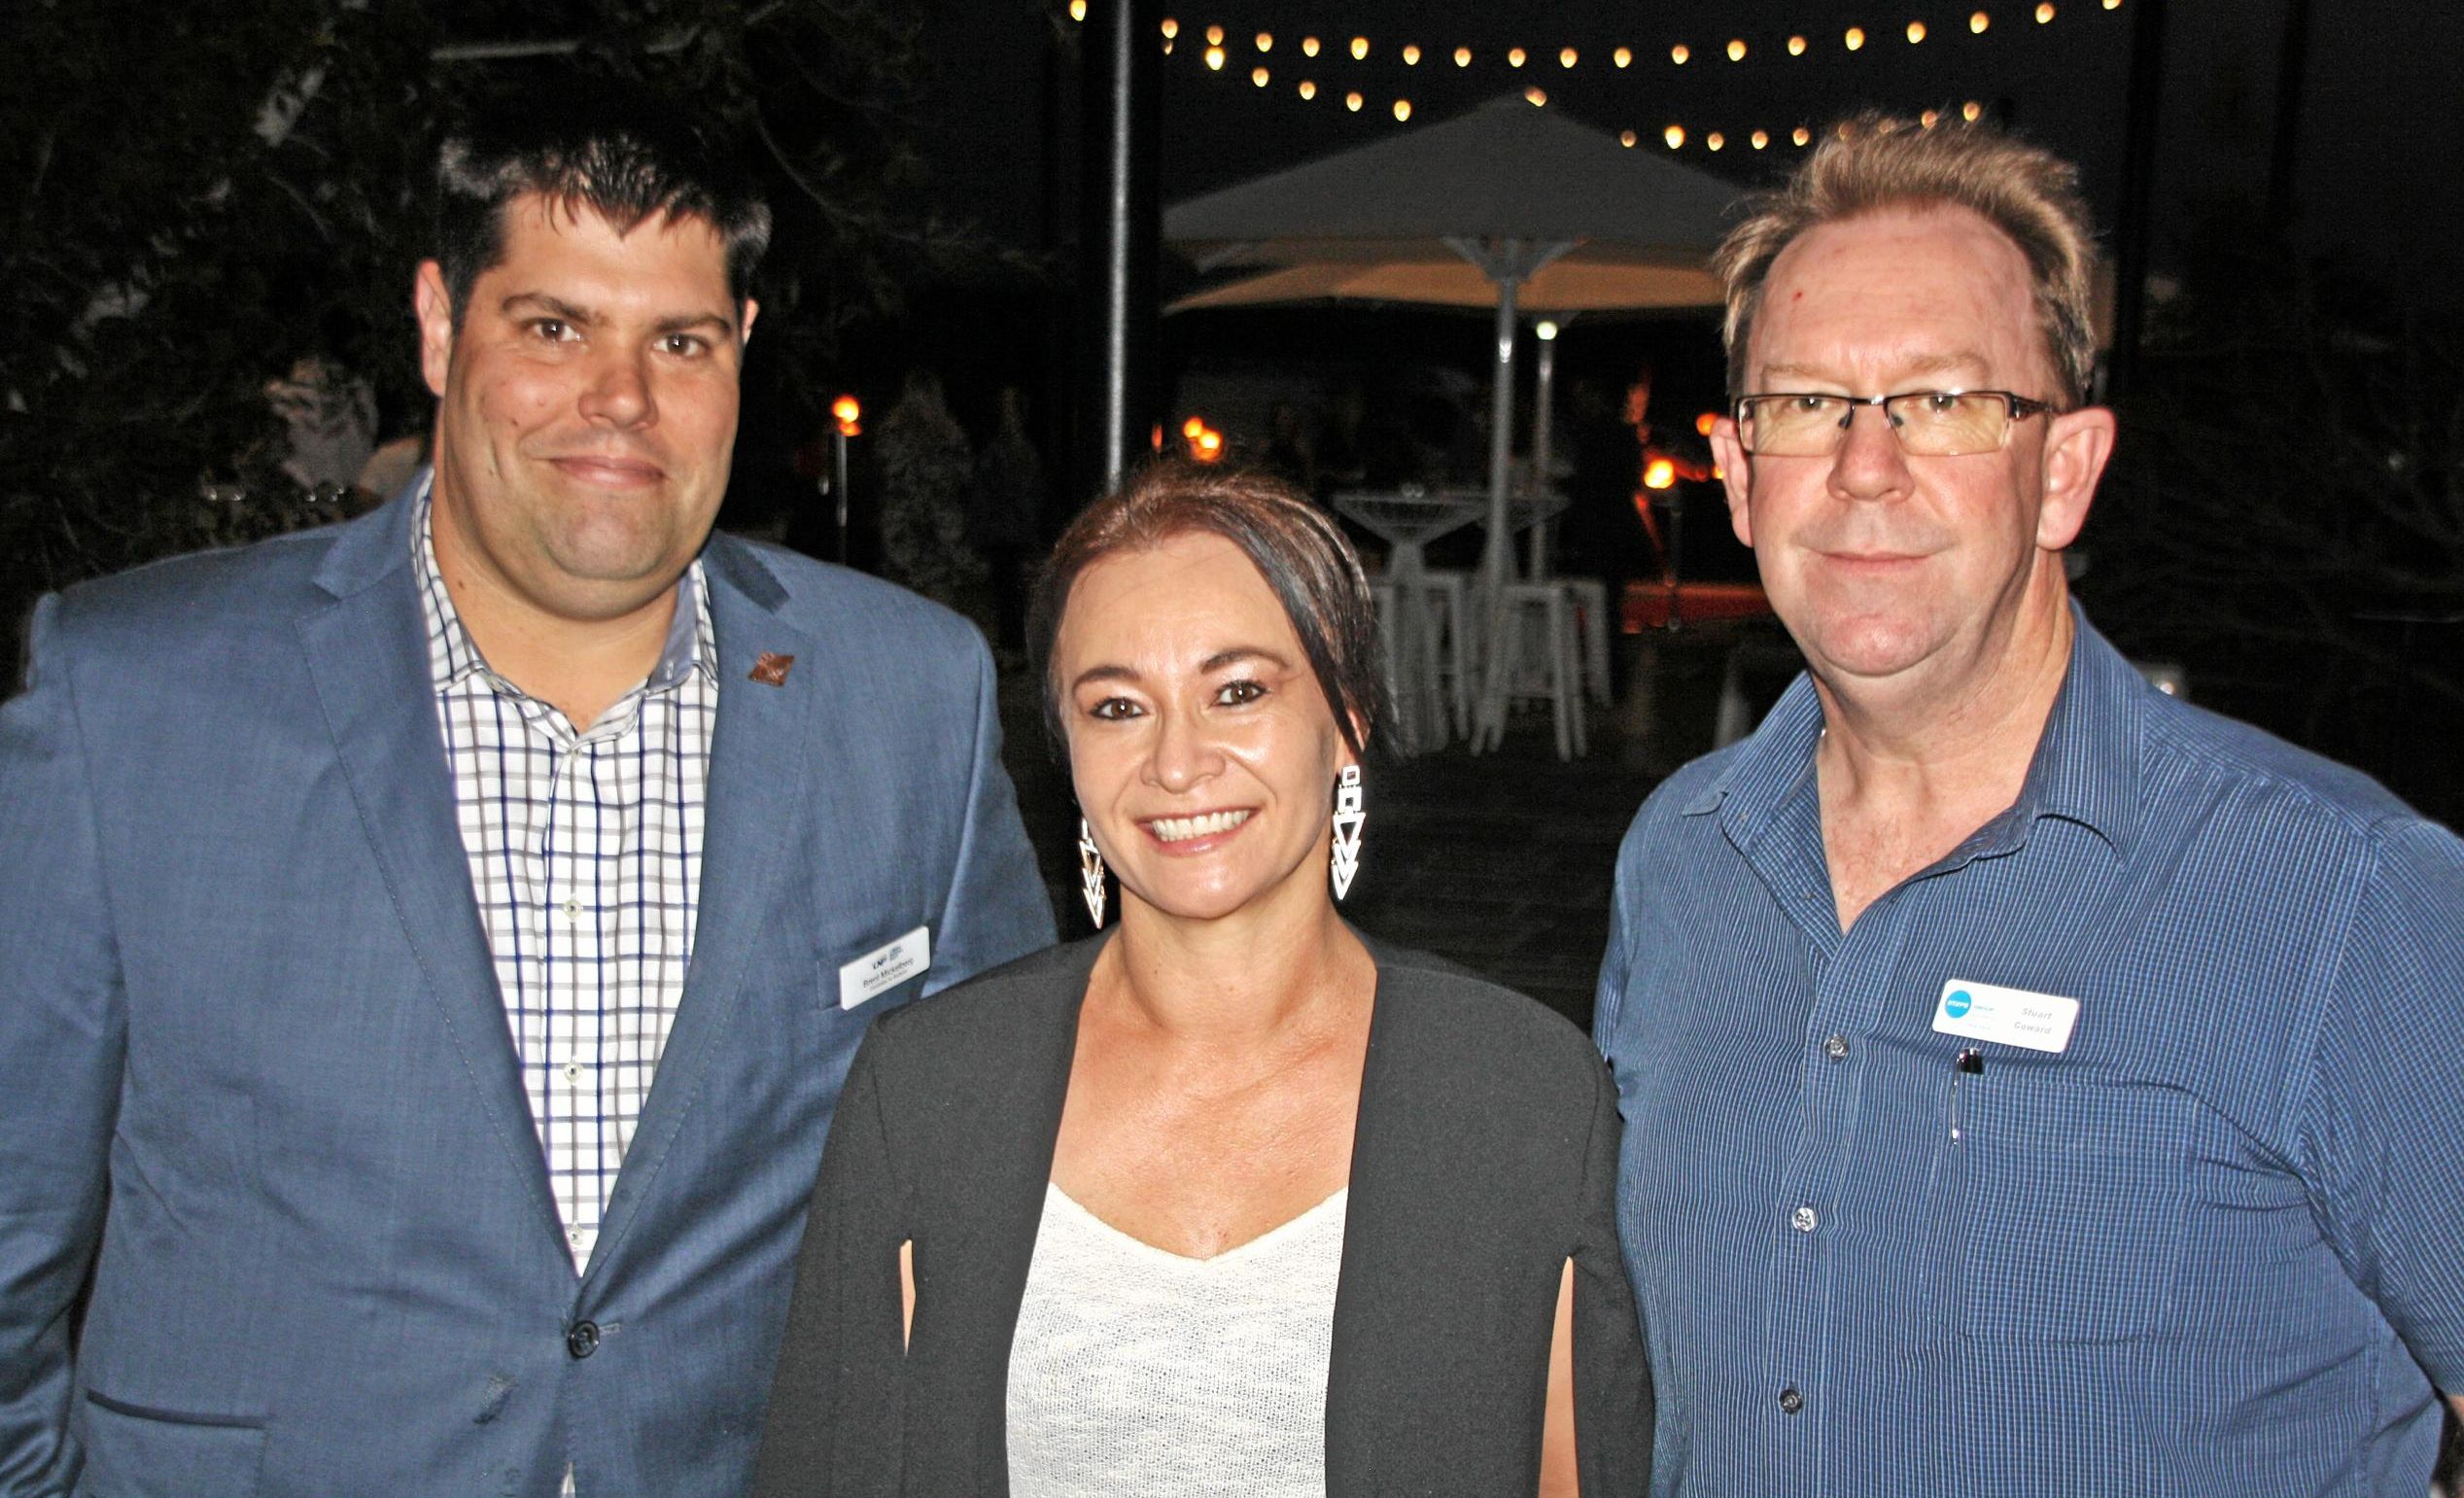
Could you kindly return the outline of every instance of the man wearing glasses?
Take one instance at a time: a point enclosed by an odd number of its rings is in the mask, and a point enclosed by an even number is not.
[[[1660,1494],[2423,1494],[2448,1392],[2464,1390],[2464,846],[2360,776],[2151,689],[2069,601],[2063,563],[2116,439],[2113,415],[2089,406],[2091,242],[2069,166],[1995,132],[1865,118],[1827,144],[1722,247],[1733,409],[1713,433],[1736,529],[1809,667],[1751,739],[1680,771],[1643,808],[1623,849],[1596,1026],[1623,1097],[1620,1226],[1654,1353]]]

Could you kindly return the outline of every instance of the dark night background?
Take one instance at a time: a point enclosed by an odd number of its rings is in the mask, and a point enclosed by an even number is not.
[[[936,375],[970,442],[989,442],[1003,388],[1017,389],[1044,468],[1035,526],[1047,535],[1067,516],[1079,180],[1078,24],[1047,0],[548,0],[538,4],[290,0],[164,8],[113,0],[19,0],[0,28],[16,79],[0,99],[11,324],[0,343],[0,605],[13,632],[35,591],[165,553],[321,519],[353,504],[287,489],[264,385],[315,355],[368,382],[382,438],[416,434],[426,419],[406,310],[435,122],[473,98],[598,74],[674,94],[749,145],[782,209],[727,524],[811,536],[812,486],[793,462],[842,390],[864,400],[869,434],[917,372]],[[2013,0],[1837,5],[1804,0],[1493,6],[1369,0],[1170,2],[1179,34],[1162,68],[1161,181],[1167,202],[1539,87],[1551,108],[1664,154],[1663,127],[1685,127],[1680,159],[1752,187],[1796,158],[1787,132],[1861,107],[1957,112],[1966,101],[2075,159],[2109,243],[2143,225],[2150,271],[2145,336],[2118,397],[2125,441],[2086,539],[2082,597],[2133,654],[2184,663],[2196,698],[2363,765],[2450,823],[2464,819],[2464,784],[2447,748],[2464,728],[2464,301],[2455,279],[2464,136],[2448,75],[2464,49],[2464,10],[2428,3],[2179,0],[2165,6],[2144,216],[2129,202],[2128,109],[2142,1],[2063,0],[2045,24]],[[1199,409],[1254,459],[1267,400],[1477,390],[1487,350],[1483,317],[1387,309],[1185,314],[1163,322],[1160,401],[1173,418]],[[1581,435],[1646,366],[1663,431],[1679,433],[1719,395],[1712,314],[1583,318],[1561,341],[1560,425],[1579,465],[1620,450]],[[1613,502],[1567,536],[1573,565],[1616,571],[1630,473],[1576,473]],[[1708,486],[1689,497],[1688,572],[1743,572]],[[1202,64],[1207,26],[1226,30],[1223,71]],[[1165,262],[1166,296],[1190,286],[1189,268]]]

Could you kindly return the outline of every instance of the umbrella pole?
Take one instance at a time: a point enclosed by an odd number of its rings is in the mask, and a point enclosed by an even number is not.
[[[1480,720],[1475,726],[1473,745],[1475,750],[1493,748],[1502,742],[1510,663],[1507,658],[1508,585],[1512,575],[1509,491],[1512,436],[1514,351],[1520,276],[1510,271],[1498,277],[1499,296],[1495,324],[1488,537],[1483,559],[1483,578],[1487,601],[1487,646],[1484,656]]]
[[[1530,448],[1534,495],[1544,512],[1546,498],[1552,487],[1552,416],[1556,332],[1561,325],[1544,322],[1538,331],[1535,370],[1535,410]],[[1550,571],[1548,519],[1537,514],[1530,536],[1526,578],[1535,582],[1546,580]]]

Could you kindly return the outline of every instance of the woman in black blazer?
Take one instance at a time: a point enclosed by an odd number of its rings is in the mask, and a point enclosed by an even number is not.
[[[840,1100],[810,1220],[756,1482],[757,1494],[1556,1494],[1627,1495],[1648,1491],[1649,1376],[1614,1226],[1614,1091],[1588,1041],[1556,1015],[1433,958],[1366,942],[1335,914],[1364,843],[1359,762],[1382,699],[1368,586],[1347,544],[1327,517],[1277,482],[1172,467],[1152,470],[1085,512],[1058,545],[1037,618],[1052,706],[1085,816],[1090,904],[1100,925],[1103,864],[1121,880],[1120,929],[1017,962],[876,1025]]]

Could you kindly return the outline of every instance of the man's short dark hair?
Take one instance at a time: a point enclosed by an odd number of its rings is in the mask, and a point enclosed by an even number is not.
[[[623,232],[654,215],[703,220],[716,231],[724,245],[729,292],[741,305],[771,235],[771,212],[753,183],[679,120],[646,101],[607,93],[506,104],[487,112],[445,140],[438,153],[434,251],[458,322],[476,278],[503,258],[506,205],[533,193],[568,211],[590,210]]]

